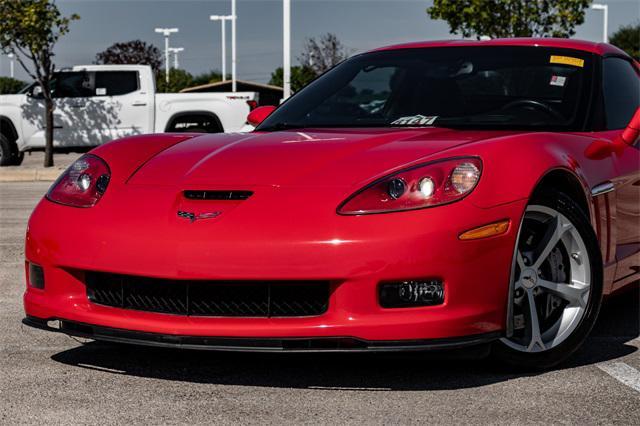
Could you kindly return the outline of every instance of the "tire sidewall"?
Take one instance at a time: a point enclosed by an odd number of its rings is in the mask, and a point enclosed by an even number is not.
[[[538,205],[553,209],[562,214],[569,219],[584,241],[589,259],[591,281],[589,298],[585,312],[578,325],[571,335],[557,346],[546,351],[529,353],[519,351],[499,342],[494,346],[494,352],[498,357],[512,365],[533,369],[544,369],[549,368],[565,360],[579,348],[585,340],[595,324],[601,305],[603,293],[603,262],[598,241],[587,215],[574,201],[561,192],[551,191],[547,195],[539,196],[529,204]]]
[[[9,141],[4,135],[0,134],[0,166],[8,166],[13,164],[13,160],[14,154],[13,150]]]

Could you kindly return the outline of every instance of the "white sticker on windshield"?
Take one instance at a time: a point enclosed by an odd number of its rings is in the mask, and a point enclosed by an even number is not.
[[[391,125],[400,126],[429,126],[433,125],[435,121],[438,117],[436,116],[431,116],[415,115],[413,116],[402,117],[392,122]]]
[[[107,93],[107,89],[105,88],[96,88],[96,95],[99,96],[105,96]]]
[[[548,83],[552,86],[564,87],[567,77],[563,76],[559,76],[553,75],[551,78],[550,83]]]

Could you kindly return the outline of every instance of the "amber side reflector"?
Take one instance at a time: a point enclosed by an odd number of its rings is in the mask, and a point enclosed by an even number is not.
[[[475,228],[465,232],[459,235],[459,240],[469,240],[480,239],[503,234],[506,233],[509,228],[510,220],[501,221]]]

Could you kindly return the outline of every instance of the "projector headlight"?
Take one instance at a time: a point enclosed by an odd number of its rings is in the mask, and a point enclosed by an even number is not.
[[[354,194],[341,204],[338,208],[338,213],[344,215],[357,215],[403,211],[432,207],[451,203],[460,200],[472,192],[479,182],[482,170],[482,163],[480,159],[475,157],[465,157],[441,160],[409,168],[377,180]]]

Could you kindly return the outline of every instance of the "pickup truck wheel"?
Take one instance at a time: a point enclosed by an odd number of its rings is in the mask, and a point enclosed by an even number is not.
[[[218,118],[212,114],[196,113],[185,113],[172,118],[165,130],[166,132],[181,133],[216,133],[223,132],[223,129]]]
[[[21,165],[24,159],[26,153],[18,151],[14,158],[14,160],[13,165],[17,166]]]
[[[0,134],[0,167],[14,165],[15,163],[16,152],[14,150],[13,145],[5,136]]]

